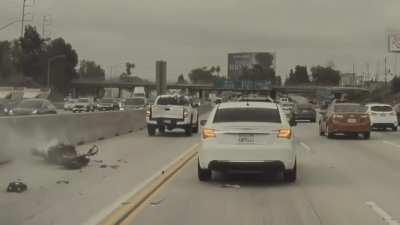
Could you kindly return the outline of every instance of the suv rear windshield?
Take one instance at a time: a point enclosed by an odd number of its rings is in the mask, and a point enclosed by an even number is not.
[[[390,106],[372,106],[371,109],[371,111],[382,112],[389,112],[393,111],[393,108]]]
[[[233,122],[262,122],[281,123],[281,120],[279,112],[277,109],[257,108],[228,108],[224,109],[218,109],[216,113],[213,121],[214,123]]]
[[[367,108],[364,106],[356,104],[350,105],[352,104],[347,104],[349,105],[337,105],[334,107],[334,111],[337,112],[341,113],[350,112],[355,112],[362,113],[366,112]]]
[[[189,101],[186,98],[182,97],[160,97],[157,101],[157,105],[189,105]]]

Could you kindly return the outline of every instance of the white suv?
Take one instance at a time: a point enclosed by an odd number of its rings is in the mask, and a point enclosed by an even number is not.
[[[294,182],[296,179],[296,155],[294,137],[293,132],[285,114],[278,104],[274,103],[252,102],[232,102],[228,103],[223,103],[215,107],[210,114],[208,120],[200,122],[204,125],[202,136],[202,142],[199,150],[198,171],[198,176],[199,180],[204,181],[211,179],[212,170],[222,171],[233,170],[263,170],[283,171],[284,179],[289,182]]]
[[[161,95],[156,98],[155,102],[146,112],[146,119],[148,132],[149,136],[154,136],[157,129],[160,133],[164,133],[165,129],[172,130],[178,128],[184,129],[187,136],[191,136],[193,132],[194,133],[198,133],[199,126],[198,125],[198,121],[199,115],[197,109],[198,105],[193,103],[191,98],[186,96],[178,95]]]
[[[391,105],[385,104],[367,104],[368,109],[368,113],[370,117],[371,124],[371,128],[374,129],[383,129],[390,128],[394,131],[396,131],[398,126],[398,121],[396,113]]]

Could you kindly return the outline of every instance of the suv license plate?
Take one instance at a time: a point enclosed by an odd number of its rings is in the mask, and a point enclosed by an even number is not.
[[[164,120],[164,123],[169,124],[171,123],[171,120]]]
[[[239,134],[238,139],[239,144],[254,144],[254,135],[250,134]]]
[[[348,119],[348,121],[347,119],[348,123],[356,123],[358,121],[355,119]]]

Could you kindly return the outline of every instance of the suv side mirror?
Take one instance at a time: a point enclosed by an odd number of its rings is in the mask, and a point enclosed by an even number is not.
[[[201,120],[200,123],[201,126],[205,126],[207,122],[207,120]]]

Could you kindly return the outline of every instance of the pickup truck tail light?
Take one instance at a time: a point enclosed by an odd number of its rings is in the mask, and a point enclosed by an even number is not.
[[[278,134],[278,138],[281,138],[290,139],[292,135],[292,130],[288,128],[284,128],[286,129],[280,129]]]
[[[216,130],[214,129],[204,128],[202,132],[203,139],[209,139],[216,138]]]
[[[150,118],[151,116],[151,107],[147,110],[146,111],[146,117]]]

